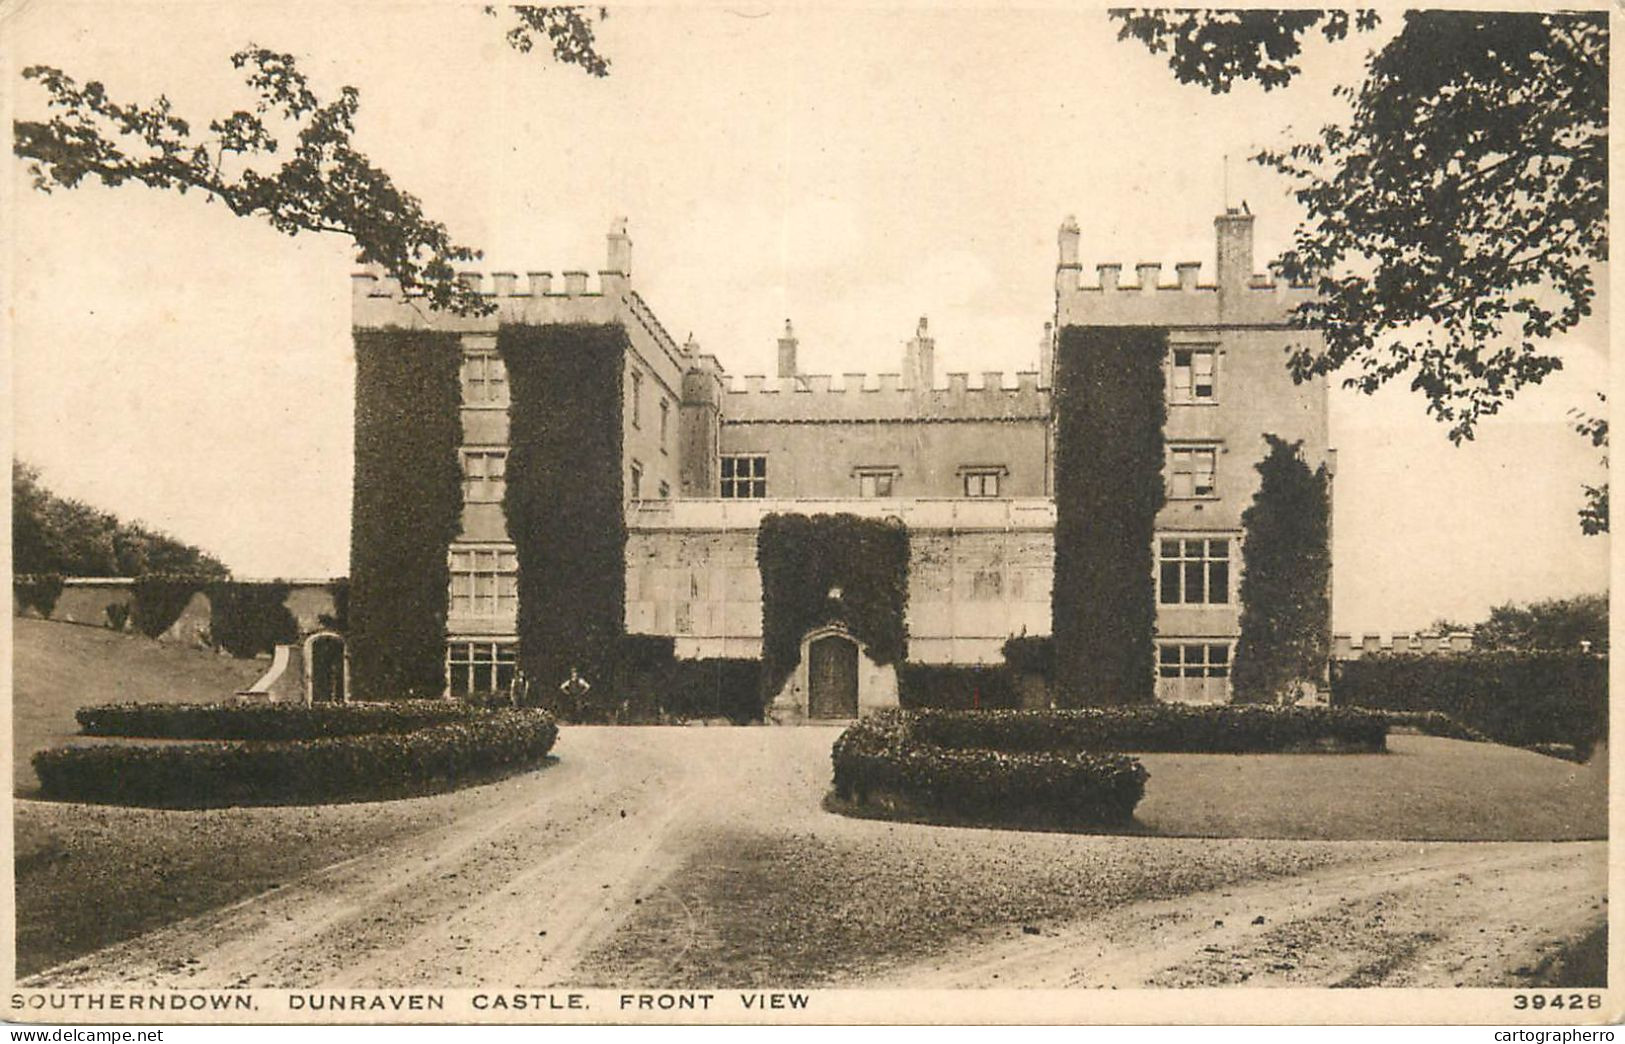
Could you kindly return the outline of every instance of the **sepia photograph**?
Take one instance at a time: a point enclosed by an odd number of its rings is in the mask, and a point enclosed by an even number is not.
[[[7,1022],[43,1024],[1605,1024],[1625,1018],[1609,977],[1610,8],[1140,9],[1073,3],[652,3],[604,7],[364,0],[0,0],[0,87],[13,137],[3,195],[12,624],[5,640],[11,764]]]

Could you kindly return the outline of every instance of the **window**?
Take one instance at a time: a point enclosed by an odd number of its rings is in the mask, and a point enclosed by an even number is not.
[[[1216,403],[1215,368],[1216,351],[1210,348],[1174,348],[1172,352],[1172,390],[1171,401],[1175,403]]]
[[[513,642],[469,641],[452,641],[447,646],[447,678],[449,687],[454,696],[487,695],[509,692],[513,685],[517,668],[517,648]]]
[[[1217,445],[1193,446],[1174,445],[1169,448],[1168,475],[1168,497],[1179,499],[1209,498],[1216,496],[1215,474],[1218,449]]]
[[[1158,693],[1160,700],[1182,702],[1224,702],[1228,697],[1230,666],[1230,645],[1226,642],[1159,642]]]
[[[630,406],[631,422],[634,427],[641,427],[641,397],[642,373],[634,369],[631,373],[630,388],[631,401]]]
[[[1199,537],[1161,539],[1160,543],[1159,564],[1159,599],[1162,604],[1229,604],[1230,539]]]
[[[765,498],[767,494],[767,457],[762,455],[737,455],[721,457],[721,481],[720,496],[724,498]]]
[[[629,473],[629,494],[631,499],[636,500],[641,499],[641,486],[643,474],[643,468],[639,462],[633,461],[630,466]]]
[[[859,496],[865,498],[885,498],[893,496],[895,481],[899,474],[895,467],[880,467],[878,468],[859,468],[855,470],[859,485]]]
[[[509,400],[507,378],[504,364],[500,356],[489,352],[464,355],[461,374],[462,400],[465,405],[482,406],[506,406]]]
[[[464,486],[463,493],[465,502],[471,503],[486,502],[502,502],[505,490],[505,469],[507,453],[505,449],[493,450],[463,450],[462,455]]]
[[[670,405],[669,401],[663,398],[660,403],[659,430],[659,437],[660,449],[663,454],[668,452]]]
[[[517,558],[514,550],[498,548],[457,548],[450,553],[451,583],[450,613],[454,615],[473,616],[509,616],[517,612]]]
[[[1003,469],[967,469],[963,472],[964,496],[971,498],[995,498],[999,496],[1000,476]]]

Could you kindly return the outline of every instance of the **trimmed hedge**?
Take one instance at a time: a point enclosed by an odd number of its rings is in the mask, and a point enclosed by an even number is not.
[[[1072,707],[1153,701],[1156,670],[1154,637],[1156,620],[1154,541],[1157,514],[1164,504],[1164,459],[1166,330],[1154,328],[1064,326],[1057,343],[1054,401],[1056,433],[1054,473],[1056,512],[1052,612],[1055,666],[1053,689],[1058,704]]]
[[[435,698],[445,689],[445,645],[450,583],[447,547],[459,532],[462,501],[460,392],[461,341],[458,333],[386,329],[357,331],[353,336],[356,361],[355,435],[348,646],[353,694],[361,699]]]
[[[207,741],[198,743],[107,745],[56,748],[36,752],[32,762],[47,798],[126,805],[191,808],[216,806],[322,802],[397,796],[470,784],[505,770],[539,761],[548,754],[557,738],[557,724],[544,710],[503,710],[406,732],[274,742]]]
[[[982,713],[919,711],[909,717],[909,728],[915,741],[951,749],[992,749],[1015,752],[1051,752],[1079,750],[1188,753],[1271,753],[1326,750],[1372,752],[1385,750],[1388,724],[1384,714],[1352,709],[1242,705],[1191,706],[1157,703],[1149,706],[1045,711],[998,711]]]
[[[13,580],[14,598],[17,609],[32,609],[43,618],[49,618],[64,587],[62,574],[44,573],[29,575],[16,575]]]
[[[910,728],[912,717],[904,712],[886,712],[856,723],[844,731],[833,746],[834,784],[839,797],[861,803],[890,801],[970,820],[1037,821],[1058,825],[1122,824],[1130,821],[1149,775],[1139,762],[1122,754],[1068,753],[1010,753],[1005,751],[949,749],[918,741]]]
[[[1448,655],[1378,655],[1342,662],[1333,671],[1331,699],[1334,704],[1379,710],[1438,711],[1502,744],[1521,746],[1554,743],[1573,745],[1584,755],[1608,734],[1608,659],[1576,652],[1495,652]]]
[[[816,515],[770,514],[761,520],[757,538],[757,558],[762,590],[763,702],[773,698],[799,663],[801,641],[813,629],[838,622],[865,646],[867,656],[880,666],[901,663],[907,655],[906,611],[908,595],[909,539],[907,527],[899,521],[862,518],[851,514]],[[839,589],[839,598],[830,598],[833,589]]]
[[[920,664],[901,664],[897,671],[900,706],[905,710],[928,709],[953,710],[1007,709],[1019,706],[1019,695],[1012,672],[1005,666],[979,666]]]
[[[249,582],[227,580],[210,583],[204,590],[210,602],[210,643],[238,658],[248,658],[273,651],[277,645],[296,642],[299,632],[298,624],[286,603],[291,587],[285,581]]]
[[[1490,737],[1480,731],[1467,726],[1440,712],[1434,711],[1371,711],[1382,716],[1387,722],[1390,730],[1398,728],[1410,728],[1424,735],[1475,742],[1493,742]]]
[[[737,724],[763,720],[763,709],[760,660],[739,658],[676,659],[673,638],[630,634],[621,644],[620,667],[622,676],[619,686],[621,706],[614,709],[613,718],[617,723],[654,723],[724,717]]]
[[[460,701],[437,700],[315,705],[256,703],[194,704],[172,703],[129,703],[86,706],[78,709],[75,716],[84,735],[168,739],[300,740],[379,733],[396,734],[445,723],[475,719],[484,713],[480,708]]]
[[[544,703],[573,720],[601,720],[615,700],[619,650],[625,635],[625,524],[623,439],[624,381],[628,343],[626,329],[616,324],[554,324],[538,326],[504,325],[498,330],[497,349],[505,364],[510,388],[510,432],[503,509],[518,561],[518,664]],[[575,667],[591,685],[583,706],[566,706],[559,688]]]

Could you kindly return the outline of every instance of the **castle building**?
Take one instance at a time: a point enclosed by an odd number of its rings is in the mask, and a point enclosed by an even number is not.
[[[454,332],[461,351],[462,523],[447,551],[451,568],[445,661],[447,690],[456,696],[504,689],[517,669],[518,557],[502,510],[509,448],[510,384],[496,340],[506,325],[613,325],[625,331],[619,424],[620,484],[625,504],[624,625],[626,633],[669,637],[679,658],[757,658],[763,654],[762,583],[757,564],[757,529],[769,513],[842,514],[902,521],[908,532],[907,659],[920,664],[998,664],[1010,636],[1050,634],[1055,518],[1052,374],[1057,336],[1066,327],[1154,327],[1166,334],[1166,501],[1156,525],[1158,696],[1171,701],[1226,701],[1238,627],[1242,514],[1256,493],[1265,432],[1299,442],[1310,467],[1329,462],[1325,379],[1295,384],[1284,365],[1286,348],[1307,335],[1286,325],[1289,311],[1309,292],[1253,272],[1252,214],[1231,211],[1216,218],[1217,265],[1211,282],[1202,282],[1199,263],[1178,263],[1174,283],[1163,285],[1161,264],[1137,264],[1135,284],[1123,284],[1120,265],[1102,263],[1086,286],[1079,261],[1080,229],[1071,218],[1060,228],[1054,326],[1045,325],[1038,372],[937,373],[930,324],[921,318],[893,373],[813,374],[791,322],[779,336],[776,375],[734,378],[693,340],[676,341],[631,284],[631,241],[622,221],[608,235],[607,261],[594,289],[586,272],[515,274],[463,275],[495,308],[486,316],[429,312],[374,271],[354,277],[354,328]],[[898,703],[896,670],[874,664],[859,641],[836,626],[804,635],[800,663],[772,704],[773,718],[844,717]]]

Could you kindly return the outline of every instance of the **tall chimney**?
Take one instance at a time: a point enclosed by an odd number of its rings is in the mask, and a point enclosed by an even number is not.
[[[1060,227],[1058,233],[1058,242],[1059,256],[1056,274],[1056,288],[1058,292],[1078,289],[1080,267],[1079,258],[1080,229],[1075,216],[1068,215]]]
[[[791,321],[786,319],[783,335],[778,339],[778,364],[777,377],[782,378],[792,378],[798,375],[797,349],[798,343]]]
[[[632,243],[627,230],[628,220],[624,217],[616,217],[612,223],[607,238],[607,253],[605,270],[627,276],[631,275],[631,251]]]
[[[928,318],[922,316],[918,323],[915,335],[907,344],[903,364],[904,378],[910,388],[919,392],[930,391],[934,382],[934,339],[929,335]]]
[[[1217,281],[1221,290],[1245,287],[1250,280],[1253,268],[1253,216],[1243,205],[1243,209],[1227,208],[1226,213],[1215,218],[1217,253]]]
[[[1040,379],[1045,386],[1052,386],[1053,382],[1054,350],[1054,328],[1051,322],[1045,321],[1040,347],[1039,364]]]

